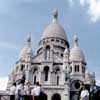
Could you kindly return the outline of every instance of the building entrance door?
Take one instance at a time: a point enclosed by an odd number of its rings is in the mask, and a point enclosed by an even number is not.
[[[52,100],[61,100],[61,96],[60,95],[56,93],[56,95],[55,93],[52,97]]]

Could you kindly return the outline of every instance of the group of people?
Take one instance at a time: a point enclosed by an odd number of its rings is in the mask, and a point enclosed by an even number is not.
[[[94,84],[92,86],[91,85],[89,89],[87,89],[86,85],[83,85],[80,91],[79,100],[100,100],[100,89],[97,88],[95,81],[94,80]]]
[[[43,96],[45,95],[44,91],[39,82],[37,82],[36,81],[35,86],[32,90],[30,86],[31,86],[31,85],[29,81],[22,82],[24,81],[20,81],[16,86],[16,82],[15,84],[14,82],[10,89],[10,94],[9,92],[10,96],[10,100],[46,100]],[[94,85],[90,86],[90,87],[89,91],[84,84],[81,89],[79,95],[80,93],[79,97],[79,100],[100,100],[100,90],[98,90],[96,85],[94,81]]]
[[[32,90],[30,86],[31,86],[31,85],[29,81],[24,82],[20,81],[16,86],[16,82],[15,84],[14,82],[10,89],[10,94],[9,92],[10,96],[10,100],[41,100],[39,98],[40,94],[43,94],[44,92],[44,91],[38,81],[37,83],[36,81],[35,86]]]

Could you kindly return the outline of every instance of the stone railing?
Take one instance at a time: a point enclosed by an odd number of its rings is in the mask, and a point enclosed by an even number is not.
[[[8,95],[0,95],[0,100],[10,100],[10,96]]]

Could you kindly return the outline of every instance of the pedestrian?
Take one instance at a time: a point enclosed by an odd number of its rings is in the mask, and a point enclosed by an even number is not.
[[[12,83],[14,84],[10,87],[10,94],[9,92],[10,96],[10,100],[15,100],[15,95],[16,87],[16,83]]]
[[[30,85],[31,85],[29,81],[25,81],[24,88],[24,100],[30,100]]]
[[[33,100],[39,100],[40,90],[41,90],[39,82],[36,82],[35,85],[36,86],[32,89],[31,94],[32,96],[33,94]]]
[[[90,87],[90,100],[97,100],[97,95],[96,94],[98,90],[96,85],[96,81],[94,80],[92,85]]]
[[[81,92],[80,96],[80,100],[89,100],[89,93],[85,86],[86,85],[84,85]]]
[[[17,86],[16,89],[16,100],[23,100],[24,90],[24,83],[21,81],[20,81]]]

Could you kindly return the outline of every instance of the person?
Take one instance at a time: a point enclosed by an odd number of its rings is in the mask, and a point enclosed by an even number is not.
[[[97,100],[98,89],[96,85],[96,81],[94,80],[92,85],[90,87],[90,100]]]
[[[33,100],[39,100],[40,90],[41,90],[39,82],[36,82],[35,85],[36,86],[32,89],[31,94],[32,96],[33,94]]]
[[[44,97],[46,97],[44,89],[43,90],[41,83],[40,86],[40,95],[39,96],[40,100],[46,100],[46,98]]]
[[[80,100],[89,100],[89,93],[85,86],[86,85],[84,85],[81,92],[80,96]]]
[[[24,90],[24,85],[22,84],[25,84],[21,81],[20,81],[17,86],[16,89],[16,93],[15,91],[16,96],[16,100],[23,100]]]
[[[25,96],[24,100],[30,100],[30,82],[29,81],[25,81],[24,90],[24,96],[25,94],[24,98]]]
[[[10,96],[10,100],[15,100],[15,95],[16,87],[16,83],[13,83],[13,84],[10,89],[10,94],[9,92]]]

